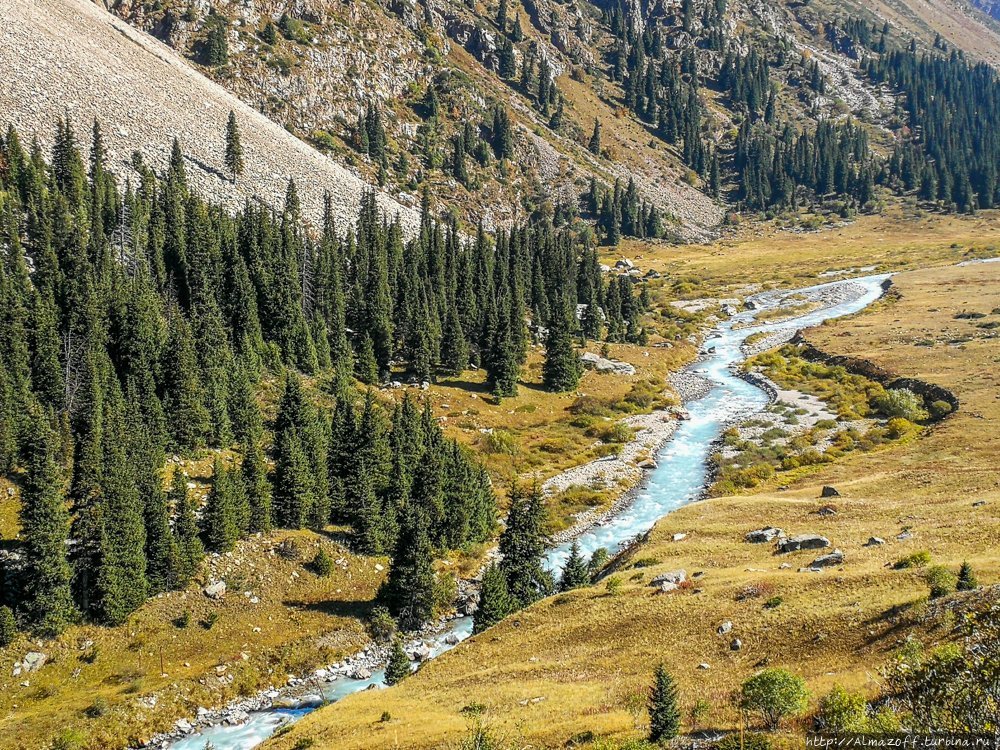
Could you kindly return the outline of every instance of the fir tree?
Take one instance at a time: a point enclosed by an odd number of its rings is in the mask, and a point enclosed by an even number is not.
[[[560,582],[560,590],[565,591],[589,585],[590,581],[590,576],[587,562],[583,558],[580,553],[578,542],[574,540],[571,545],[569,557],[564,565]]]
[[[187,486],[186,477],[179,469],[175,469],[173,476],[168,498],[174,510],[174,532],[179,558],[177,584],[181,589],[188,584],[196,574],[205,552],[200,536],[194,508]]]
[[[242,479],[249,509],[249,515],[246,533],[257,533],[270,531],[272,527],[272,506],[271,487],[267,474],[267,469],[263,452],[258,444],[254,443],[248,446],[245,451],[241,471]]]
[[[662,663],[655,670],[654,683],[650,694],[648,710],[650,719],[649,741],[655,743],[672,739],[677,736],[680,725],[680,714],[678,704],[678,692],[675,682]]]
[[[231,110],[228,116],[225,139],[225,164],[234,181],[244,173],[244,153],[239,129],[234,110]]]
[[[410,661],[399,638],[394,638],[385,672],[385,681],[386,685],[391,686],[395,685],[410,675],[411,669]]]
[[[7,605],[0,605],[0,648],[5,648],[11,644],[16,636],[17,627],[13,611]]]
[[[506,579],[508,589],[515,603],[521,607],[529,605],[551,589],[551,578],[542,567],[542,560],[545,548],[545,542],[542,528],[545,517],[545,508],[541,490],[535,485],[527,496],[517,485],[511,490],[507,525],[500,537],[499,549],[502,556],[500,566]]]
[[[516,605],[507,587],[507,581],[503,572],[498,565],[494,564],[488,567],[483,575],[478,607],[475,611],[473,633],[480,633],[502,620],[516,609]]]
[[[70,523],[64,496],[64,486],[56,464],[51,429],[44,419],[36,419],[29,445],[25,483],[21,498],[20,523],[24,554],[23,590],[27,596],[23,608],[27,622],[41,635],[51,637],[60,633],[74,619],[75,613],[70,587],[71,575],[66,546]]]
[[[506,33],[506,31],[508,20],[508,13],[509,11],[508,0],[500,0],[496,20],[497,26],[501,33]]]
[[[978,580],[972,567],[966,560],[961,565],[956,588],[959,591],[971,591],[979,588]]]
[[[98,594],[97,607],[100,619],[108,625],[120,625],[144,602],[148,594],[148,584],[146,576],[145,533],[143,506],[130,469],[124,447],[126,443],[120,392],[115,387],[111,390],[109,399],[105,406],[103,441],[102,498],[102,525],[100,541],[100,559],[96,583]]]
[[[588,150],[595,155],[600,156],[602,147],[601,142],[601,126],[600,121],[595,119],[594,126],[591,137],[588,143]]]
[[[574,390],[579,383],[583,369],[580,359],[573,345],[573,339],[569,327],[569,313],[560,299],[557,303],[557,308],[552,317],[546,341],[546,353],[543,369],[543,381],[548,391],[563,392]]]
[[[433,611],[435,577],[432,565],[433,551],[428,534],[426,517],[419,508],[411,507],[406,514],[392,559],[389,575],[382,589],[381,596],[403,630],[417,630],[429,620]]]
[[[232,549],[238,537],[239,531],[236,518],[236,491],[233,473],[217,458],[214,464],[212,485],[200,522],[202,539],[206,548],[215,552],[225,552]]]

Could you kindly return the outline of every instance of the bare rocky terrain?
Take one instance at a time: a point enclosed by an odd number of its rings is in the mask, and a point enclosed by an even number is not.
[[[289,179],[295,179],[306,217],[314,222],[320,218],[324,191],[330,193],[339,226],[352,226],[366,184],[355,174],[326,157],[194,70],[187,62],[163,45],[86,0],[1,0],[0,16],[17,21],[0,24],[0,68],[5,71],[5,84],[0,89],[0,120],[17,128],[26,142],[36,135],[44,146],[50,142],[57,118],[69,114],[81,143],[89,141],[89,128],[95,117],[101,122],[111,167],[125,177],[131,173],[132,142],[143,142],[143,158],[156,169],[165,167],[174,137],[180,139],[190,179],[202,195],[234,208],[245,200],[261,200],[272,206],[281,206]],[[229,111],[236,111],[245,152],[246,169],[234,189],[223,169],[224,130]],[[389,216],[400,216],[406,230],[416,228],[417,212],[382,194],[377,200]]]

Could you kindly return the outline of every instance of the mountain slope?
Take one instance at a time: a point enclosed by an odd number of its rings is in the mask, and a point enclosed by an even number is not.
[[[356,175],[322,155],[200,74],[170,49],[85,0],[1,0],[0,9],[8,22],[0,25],[0,68],[6,71],[4,88],[0,89],[0,108],[6,124],[12,124],[27,138],[35,133],[43,144],[50,143],[56,118],[69,114],[81,142],[88,144],[91,121],[100,119],[112,170],[131,176],[132,143],[140,139],[144,158],[158,170],[166,165],[173,137],[180,139],[192,184],[204,195],[233,207],[250,198],[280,207],[290,178],[296,179],[306,216],[315,221],[321,216],[323,191],[329,191],[339,226],[353,225],[365,183]],[[234,188],[223,171],[224,126],[230,110],[236,111],[242,134],[247,169]],[[405,227],[415,228],[418,214],[389,197],[379,196],[380,206],[391,216],[399,214]]]

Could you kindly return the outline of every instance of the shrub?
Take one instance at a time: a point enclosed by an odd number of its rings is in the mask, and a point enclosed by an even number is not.
[[[380,723],[388,723],[392,719],[391,715],[389,711],[383,711],[379,719]]]
[[[372,610],[368,620],[368,627],[373,640],[379,643],[387,643],[393,639],[396,631],[396,622],[387,608],[383,606],[376,606]]]
[[[611,576],[606,580],[605,587],[609,595],[614,596],[618,595],[621,591],[622,587],[621,579],[616,576]]]
[[[518,451],[518,447],[516,439],[510,432],[500,429],[495,429],[485,437],[485,449],[487,453],[492,454],[517,455]]]
[[[929,416],[923,405],[923,400],[909,389],[891,389],[873,399],[873,404],[878,411],[888,418],[899,417],[914,422],[925,421]]]
[[[105,716],[109,710],[108,702],[102,697],[97,697],[84,711],[85,716],[89,718],[99,718]]]
[[[947,401],[941,400],[936,400],[929,405],[930,416],[936,419],[940,419],[946,416],[952,412],[952,406]]]
[[[277,554],[285,560],[294,561],[302,560],[303,554],[302,544],[298,539],[292,538],[288,538],[279,543],[276,548]]]
[[[173,623],[177,628],[182,629],[187,628],[190,623],[191,616],[189,611],[185,611],[174,619]]]
[[[13,612],[8,606],[0,606],[0,648],[6,647],[12,642],[16,635],[16,624]]]
[[[773,609],[779,607],[783,602],[783,598],[780,596],[773,596],[764,603],[764,607],[768,609]]]
[[[931,556],[929,552],[925,550],[920,550],[897,560],[893,567],[897,570],[926,567],[931,561]]]
[[[332,574],[334,567],[334,559],[328,554],[324,548],[320,548],[311,562],[310,567],[317,576],[323,577],[327,577]]]
[[[861,733],[867,730],[867,706],[864,697],[858,693],[853,693],[838,685],[820,700],[817,722],[823,731],[842,733]]]
[[[442,614],[452,609],[458,594],[458,584],[455,576],[449,573],[440,573],[435,578],[433,589],[433,609],[436,614]]]
[[[710,703],[704,699],[699,699],[691,706],[688,712],[688,717],[690,728],[692,732],[696,731],[703,721],[707,719],[711,713],[712,707]]]
[[[211,630],[219,618],[219,612],[212,610],[208,614],[201,622],[202,627],[206,630]]]
[[[590,558],[588,564],[588,568],[591,574],[598,572],[606,566],[610,560],[610,556],[606,547],[600,547],[595,549]]]
[[[315,745],[315,741],[311,738],[301,738],[295,742],[296,743],[292,746],[292,750],[307,750]]]
[[[957,577],[946,567],[942,565],[936,565],[927,569],[925,573],[925,579],[930,589],[930,598],[939,598],[955,592],[958,581]]]
[[[748,732],[743,735],[742,740],[739,733],[731,733],[715,744],[716,750],[771,750],[771,743],[768,737],[760,733],[752,732]]]
[[[743,684],[741,690],[741,706],[745,709],[759,714],[767,727],[773,731],[777,729],[784,718],[797,715],[806,708],[808,693],[803,679],[782,668],[768,668],[747,679]]]
[[[79,750],[84,747],[86,739],[84,735],[77,730],[71,729],[65,729],[52,740],[51,746],[52,750]]]
[[[626,443],[633,439],[634,435],[633,429],[623,422],[617,422],[602,429],[599,434],[599,438],[606,443]]]

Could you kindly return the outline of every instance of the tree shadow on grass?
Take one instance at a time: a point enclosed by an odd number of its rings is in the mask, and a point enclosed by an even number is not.
[[[372,611],[378,604],[377,600],[332,600],[326,600],[309,602],[305,601],[287,600],[283,601],[284,606],[295,609],[316,612],[333,617],[363,620],[370,618]]]

